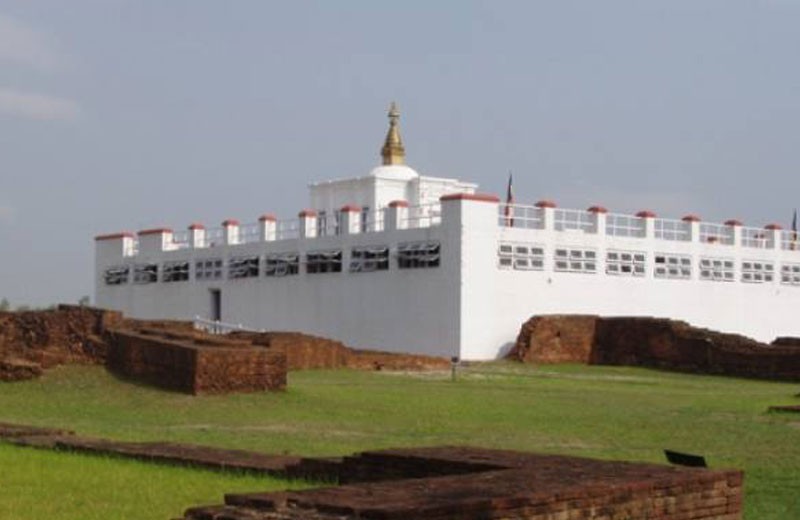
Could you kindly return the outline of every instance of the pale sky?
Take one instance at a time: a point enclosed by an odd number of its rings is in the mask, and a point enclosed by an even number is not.
[[[194,221],[216,226],[227,217],[250,222],[266,211],[290,219],[307,204],[306,186],[310,181],[364,175],[378,162],[389,101],[398,101],[408,163],[422,173],[479,182],[482,191],[503,194],[508,173],[513,170],[518,203],[550,198],[563,207],[583,208],[600,203],[619,213],[648,209],[669,218],[692,212],[714,222],[734,217],[758,226],[774,221],[789,226],[794,207],[800,206],[800,0],[528,1],[270,2],[262,0],[0,0],[0,295],[15,304],[46,305],[92,295],[93,239],[96,234],[163,226],[181,229]]]

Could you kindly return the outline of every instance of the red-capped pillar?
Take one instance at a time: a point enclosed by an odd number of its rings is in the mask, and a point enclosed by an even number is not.
[[[384,210],[384,230],[393,230],[406,229],[408,226],[408,221],[409,203],[404,200],[393,200]]]
[[[346,205],[340,209],[340,222],[339,226],[341,234],[357,234],[361,232],[361,208],[354,205]]]
[[[550,231],[554,231],[555,213],[555,209],[557,206],[555,202],[551,200],[540,200],[534,205],[539,209],[542,220],[542,229]]]
[[[240,222],[235,219],[228,219],[222,222],[223,234],[223,241],[225,245],[234,245],[240,243]]]
[[[689,234],[689,242],[699,242],[700,238],[700,225],[701,219],[698,215],[692,214],[688,214],[683,216],[681,220],[685,223]]]
[[[737,247],[742,245],[742,228],[743,224],[741,221],[734,219],[730,219],[725,222],[732,245],[737,246]]]
[[[595,205],[588,208],[587,211],[591,214],[593,222],[593,232],[599,236],[606,236],[607,215],[608,211],[604,206]]]
[[[261,241],[273,241],[277,239],[277,218],[271,214],[265,214],[260,216],[258,220],[259,224],[259,237]]]
[[[782,245],[782,226],[778,224],[772,223],[768,224],[764,227],[767,240],[766,247],[772,249],[781,249]]]
[[[106,234],[95,236],[95,247],[97,259],[114,258],[132,256],[135,254],[135,235],[130,232],[119,232],[121,233]]]
[[[192,248],[202,248],[206,246],[206,230],[204,225],[199,223],[193,223],[188,226],[189,236],[189,246]]]
[[[315,238],[317,235],[317,214],[314,210],[306,209],[299,212],[298,216],[299,222],[299,234],[300,238]]]
[[[159,252],[171,250],[173,245],[173,230],[169,228],[155,228],[138,231],[139,253],[155,252]]]
[[[657,215],[653,212],[649,210],[643,210],[636,213],[636,216],[640,218],[641,220],[643,232],[643,237],[651,239],[655,237],[655,227],[654,222]]]

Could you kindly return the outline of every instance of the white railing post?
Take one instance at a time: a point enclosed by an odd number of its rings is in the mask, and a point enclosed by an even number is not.
[[[404,200],[394,200],[389,203],[388,207],[384,208],[384,230],[393,230],[406,229],[408,224],[409,203]]]
[[[682,217],[682,221],[686,223],[688,227],[689,233],[689,242],[700,242],[700,225],[701,219],[698,215],[690,214]]]
[[[592,206],[586,210],[592,214],[592,223],[593,227],[592,232],[600,236],[606,236],[606,230],[607,216],[608,210],[602,206]]]
[[[299,224],[299,238],[315,238],[317,235],[317,212],[307,209],[302,211],[298,214]]]
[[[738,247],[742,247],[742,229],[743,223],[740,221],[735,219],[731,219],[724,222],[725,226],[727,226],[732,245]]]
[[[240,224],[238,220],[232,219],[228,219],[222,222],[223,232],[223,243],[227,245],[234,245],[240,243],[240,237],[239,230]]]
[[[556,203],[550,200],[540,200],[534,205],[541,210],[542,216],[542,229],[549,231],[553,231],[555,222],[555,213]]]
[[[655,236],[655,230],[654,221],[657,215],[653,212],[648,210],[643,210],[636,213],[636,217],[640,218],[642,223],[643,229],[643,234],[645,238],[653,239]]]
[[[355,234],[359,234],[361,231],[361,208],[354,205],[346,205],[340,209],[340,233],[344,235]]]
[[[276,236],[277,220],[275,216],[271,214],[264,214],[259,217],[259,241],[272,241],[276,240]]]

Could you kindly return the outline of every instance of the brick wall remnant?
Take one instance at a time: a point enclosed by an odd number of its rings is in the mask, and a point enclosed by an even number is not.
[[[515,346],[508,355],[509,359],[531,363],[572,362],[605,365],[641,366],[690,372],[791,381],[800,380],[800,341],[790,338],[782,338],[768,345],[740,335],[723,333],[692,326],[682,321],[648,317],[606,317],[575,315],[541,315],[532,318],[522,325]]]

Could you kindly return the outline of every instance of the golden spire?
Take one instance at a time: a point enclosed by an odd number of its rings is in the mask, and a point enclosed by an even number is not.
[[[395,103],[392,101],[388,115],[390,122],[390,126],[381,153],[383,160],[383,165],[400,165],[405,164],[405,152],[399,132],[398,126],[399,112]]]

